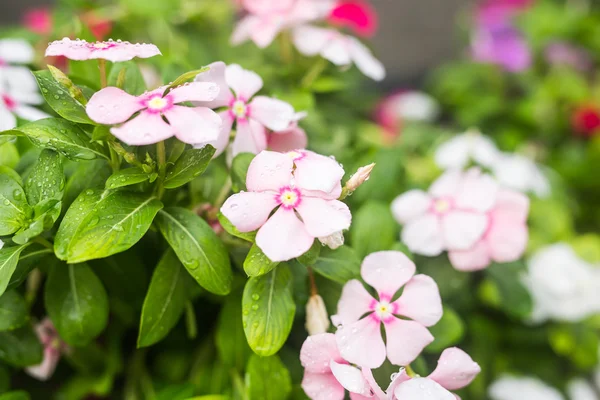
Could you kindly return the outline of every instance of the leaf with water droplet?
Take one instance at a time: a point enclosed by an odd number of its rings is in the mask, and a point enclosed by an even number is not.
[[[0,236],[5,236],[13,234],[22,228],[28,226],[27,220],[32,216],[33,212],[26,199],[25,193],[19,182],[14,178],[12,173],[8,174],[0,170]]]
[[[61,156],[53,150],[43,150],[34,165],[25,182],[25,189],[29,204],[34,207],[35,215],[35,220],[43,219],[42,230],[46,230],[51,228],[60,215],[61,209],[61,202],[64,194],[65,178]]]
[[[3,247],[0,251],[0,296],[4,293],[13,274],[17,266],[20,255],[23,250],[28,247],[28,244],[12,247]]]
[[[41,89],[42,95],[50,107],[60,116],[72,122],[88,124],[95,124],[87,115],[85,107],[80,100],[84,100],[81,90],[68,80],[75,90],[72,94],[67,87],[53,77],[51,72],[47,70],[34,72],[33,74],[38,84]],[[78,96],[78,99],[73,96]]]
[[[257,245],[254,243],[245,259],[243,264],[244,270],[248,276],[253,277],[263,275],[269,272],[280,263],[271,261]]]
[[[173,189],[184,185],[203,173],[206,169],[215,152],[215,148],[209,145],[207,145],[200,149],[194,149],[186,150],[168,170],[164,185],[166,189]]]
[[[252,355],[246,368],[246,378],[248,394],[250,399],[272,400],[287,399],[292,391],[292,382],[290,374],[288,370],[277,355],[266,357],[260,357],[256,355]]]
[[[109,177],[106,183],[106,189],[116,189],[122,187],[133,185],[147,181],[149,179],[150,175],[143,171],[143,169],[138,167],[132,167],[121,170]]]

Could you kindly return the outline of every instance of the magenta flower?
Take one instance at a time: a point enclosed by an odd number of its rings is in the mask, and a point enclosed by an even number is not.
[[[156,143],[174,136],[185,143],[196,145],[202,145],[215,141],[221,128],[221,119],[214,111],[205,107],[185,107],[177,104],[190,101],[213,101],[219,94],[219,88],[215,83],[189,83],[176,88],[165,94],[165,86],[137,97],[115,87],[108,87],[94,94],[87,105],[88,116],[97,123],[108,125],[121,125],[111,128],[111,133],[124,142],[130,145],[144,145]]]
[[[392,204],[392,211],[397,221],[404,225],[401,236],[402,240],[413,253],[429,256],[437,256],[445,250],[469,250],[482,237],[488,226],[488,218],[486,214],[495,204],[498,185],[495,180],[486,174],[481,174],[480,170],[473,168],[465,172],[454,170],[444,173],[430,188],[428,193],[420,190],[411,190],[396,198]]]
[[[107,41],[94,43],[83,40],[72,40],[68,38],[63,38],[63,40],[55,41],[49,44],[45,54],[47,56],[63,56],[70,59],[79,61],[97,59],[102,59],[114,62],[130,61],[134,58],[149,58],[161,54],[160,50],[153,44],[144,44],[125,42],[120,40],[116,41],[111,40]]]
[[[338,306],[338,312],[332,319],[333,323],[338,326],[336,337],[341,355],[350,362],[366,368],[377,368],[385,361],[386,355],[394,365],[407,365],[414,360],[427,345],[433,341],[433,337],[426,327],[432,326],[438,322],[443,313],[439,291],[435,282],[427,275],[414,275],[416,270],[415,264],[401,252],[393,251],[383,251],[371,254],[364,259],[361,269],[361,275],[364,281],[376,290],[378,299],[373,298],[358,280],[350,280],[344,287]],[[386,332],[387,344],[384,344],[380,329],[382,323]],[[404,286],[402,294],[398,299],[394,300],[396,293]],[[411,319],[399,319],[398,316]]]
[[[194,104],[212,108],[224,108],[219,114],[223,122],[222,127],[217,139],[212,144],[217,150],[216,155],[221,154],[228,145],[233,123],[236,122],[236,134],[232,147],[233,156],[242,152],[259,153],[267,148],[267,129],[277,132],[288,130],[291,123],[296,120],[296,115],[292,106],[284,101],[263,96],[253,96],[263,87],[263,80],[255,73],[244,69],[236,64],[227,66],[222,62],[215,62],[209,66],[210,70],[197,76],[195,82],[215,82],[220,88],[219,96],[209,101],[203,100]]]
[[[35,378],[42,381],[48,380],[53,374],[57,366],[62,354],[68,350],[67,346],[60,338],[52,322],[49,318],[46,318],[35,326],[36,333],[44,349],[43,360],[41,364],[29,367],[25,369],[26,373]]]
[[[341,179],[345,172],[335,160],[306,150],[298,150],[287,154],[265,151],[256,156],[249,166],[246,183],[248,192],[241,192],[230,197],[222,206],[221,211],[240,232],[250,232],[258,229],[256,244],[272,261],[285,261],[303,255],[312,245],[315,238],[327,237],[332,234],[349,228],[351,221],[351,215],[348,207],[337,199],[341,192]],[[276,208],[274,215],[270,213]]]
[[[461,251],[455,250],[449,252],[449,259],[455,268],[462,271],[472,271],[482,269],[490,265],[492,261],[501,263],[517,261],[523,254],[528,240],[528,229],[526,224],[529,208],[529,198],[518,192],[507,190],[499,190],[497,196],[494,207],[487,213],[488,221],[488,227],[480,240],[470,249]]]

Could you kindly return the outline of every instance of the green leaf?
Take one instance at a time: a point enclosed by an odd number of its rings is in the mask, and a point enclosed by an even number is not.
[[[28,176],[25,182],[25,190],[29,204],[33,206],[52,200],[60,202],[63,198],[65,185],[65,179],[62,162],[60,155],[54,151],[50,150],[43,150]],[[42,211],[42,215],[51,210],[54,218],[53,223],[59,217],[61,208],[55,207],[56,203],[49,205],[46,210]]]
[[[177,78],[169,85],[165,91],[166,92],[172,89],[182,85],[189,81],[190,80],[196,77],[197,75],[210,70],[210,67],[206,66],[199,69],[187,72],[183,74]]]
[[[256,244],[253,244],[243,264],[244,270],[248,276],[253,277],[263,275],[269,272],[277,266],[280,262],[274,262],[270,260]]]
[[[146,195],[122,191],[101,191],[89,189],[80,195],[67,212],[57,232],[55,242],[55,252],[57,257],[70,263],[77,263],[93,259],[102,258],[127,250],[139,241],[147,231],[152,223],[154,218],[163,205],[158,199]]]
[[[349,280],[360,277],[360,266],[361,262],[355,251],[351,248],[347,246],[342,246],[335,250],[324,248],[321,252],[315,263],[311,265],[315,272],[328,279],[332,280],[341,284],[345,284]]]
[[[26,222],[31,216],[32,210],[28,203],[23,189],[19,183],[13,177],[0,172],[0,236],[4,236],[12,234],[17,231],[22,227],[26,226]]]
[[[254,243],[257,232],[256,231],[252,232],[240,232],[223,214],[219,212],[217,216],[219,222],[226,232],[233,236],[237,237],[250,242]]]
[[[69,91],[70,96],[80,103],[85,106],[87,104],[87,100],[84,95],[82,90],[73,83],[70,78],[59,69],[51,65],[47,65],[49,71],[55,81],[64,87]]]
[[[525,269],[525,265],[521,262],[515,262],[503,264],[493,264],[485,270],[486,275],[495,286],[499,295],[499,306],[508,314],[519,318],[523,318],[529,316],[533,308],[533,303],[528,290],[523,284],[521,280],[521,274]]]
[[[50,107],[58,114],[67,120],[78,123],[90,124],[94,124],[87,115],[86,110],[84,105],[73,97],[69,91],[69,89],[54,79],[50,71],[44,70],[33,73],[44,98]]]
[[[242,323],[242,312],[241,291],[227,297],[225,302],[221,310],[217,324],[215,335],[216,346],[220,358],[223,363],[229,367],[233,367],[239,371],[243,371],[245,367],[249,357],[252,352],[248,345],[246,340]]]
[[[28,321],[29,317],[27,304],[22,296],[16,291],[12,290],[4,293],[0,298],[0,331],[13,330],[22,326]]]
[[[242,190],[246,190],[246,182],[247,172],[250,164],[254,158],[256,154],[248,153],[240,153],[233,159],[232,164],[231,171],[232,183],[232,187],[235,192],[238,192]]]
[[[24,367],[41,364],[43,355],[43,349],[37,337],[33,331],[31,326],[27,325],[16,330],[0,332],[0,359],[16,367]]]
[[[5,247],[0,250],[0,296],[4,293],[17,266],[17,265],[21,252],[29,245],[27,244],[15,247]]]
[[[0,395],[0,400],[30,400],[31,398],[29,394],[25,391],[21,390],[17,391],[13,391]]]
[[[389,250],[396,240],[397,236],[397,225],[391,213],[388,203],[369,201],[353,216],[353,223],[350,232],[353,247],[361,258],[369,254],[378,251],[385,250]]]
[[[87,344],[101,333],[107,325],[109,309],[106,291],[98,278],[87,264],[72,264],[56,263],[51,267],[45,287],[45,305],[47,313],[54,324],[60,336],[65,342],[74,346],[82,346]]]
[[[227,249],[208,224],[196,214],[184,208],[171,207],[159,212],[157,219],[158,227],[165,238],[174,250],[181,262],[196,281],[207,290],[215,294],[224,295],[229,294],[233,277]]]
[[[290,374],[278,356],[260,357],[256,355],[252,355],[247,366],[245,379],[250,399],[275,400],[286,399],[292,391],[292,384]]]
[[[27,136],[37,148],[54,150],[66,157],[72,160],[90,160],[98,158],[107,158],[100,146],[90,141],[90,139],[80,127],[73,123],[60,118],[48,118],[28,123],[3,134],[22,135]]]
[[[135,62],[131,61],[114,63],[108,76],[108,86],[113,86],[118,87],[130,94],[136,96],[140,95],[146,91],[147,89],[143,76],[139,68]]]
[[[189,297],[189,286],[191,279],[177,258],[174,252],[170,249],[164,255],[159,262],[153,274],[143,306],[137,346],[144,347],[152,345],[163,339],[177,323],[183,312]]]
[[[165,189],[173,189],[184,185],[202,174],[206,169],[215,152],[215,148],[209,145],[207,145],[201,149],[191,149],[186,151],[181,155],[173,166],[168,169],[164,184]]]
[[[20,159],[20,155],[17,146],[13,143],[9,142],[1,143],[0,141],[0,166],[11,168],[15,168],[18,164]]]
[[[90,161],[82,161],[77,163],[74,172],[68,180],[66,186],[64,200],[63,202],[65,209],[69,207],[79,194],[87,189],[103,189],[106,181],[112,173],[112,170],[106,160],[102,159],[97,159]]]
[[[56,260],[53,250],[47,248],[39,244],[34,243],[24,249],[20,255],[17,265],[10,279],[7,289],[8,290],[14,289],[24,282],[30,272],[35,268],[41,265],[48,265],[51,261]]]
[[[123,169],[110,176],[106,182],[106,189],[116,189],[122,187],[133,185],[147,181],[150,177],[150,175],[143,171],[143,169],[139,167],[133,167],[131,168]]]
[[[284,344],[291,330],[296,307],[292,295],[292,276],[288,265],[282,264],[268,274],[263,276],[250,278],[246,284],[242,301],[244,329],[248,343],[253,351],[260,356],[269,356],[275,354]]]
[[[436,339],[425,349],[428,353],[439,353],[449,347],[456,345],[464,337],[465,328],[464,324],[460,317],[453,309],[445,307],[441,320],[435,325],[429,328],[431,333]]]
[[[314,264],[317,260],[323,247],[323,246],[319,240],[314,240],[313,244],[309,250],[301,256],[297,258],[298,262],[306,266],[310,266]]]

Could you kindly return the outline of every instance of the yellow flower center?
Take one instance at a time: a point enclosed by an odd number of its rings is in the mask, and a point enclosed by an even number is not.
[[[152,109],[153,110],[161,110],[165,108],[167,104],[167,102],[164,98],[160,97],[156,97],[151,99],[148,103],[148,108]]]
[[[236,100],[233,105],[232,107],[232,111],[235,116],[239,118],[245,118],[247,115],[247,107],[244,101],[238,100]]]
[[[103,42],[98,42],[93,44],[93,47],[97,49],[106,49],[110,47],[111,47],[111,45],[107,43]]]
[[[296,192],[292,191],[285,191],[281,194],[280,199],[282,204],[288,206],[293,206],[297,203],[298,199],[298,196]]]
[[[446,212],[450,210],[451,206],[450,202],[446,200],[440,199],[441,200],[436,200],[433,207],[436,212],[441,214]]]

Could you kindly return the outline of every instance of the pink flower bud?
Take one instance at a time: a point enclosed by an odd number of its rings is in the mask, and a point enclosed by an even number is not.
[[[327,332],[330,324],[328,314],[323,300],[321,296],[317,294],[310,296],[306,306],[306,324],[305,326],[310,336]]]
[[[361,185],[369,179],[372,171],[376,164],[373,163],[366,166],[360,167],[354,175],[350,179],[346,184],[347,189],[350,193],[354,191]]]

